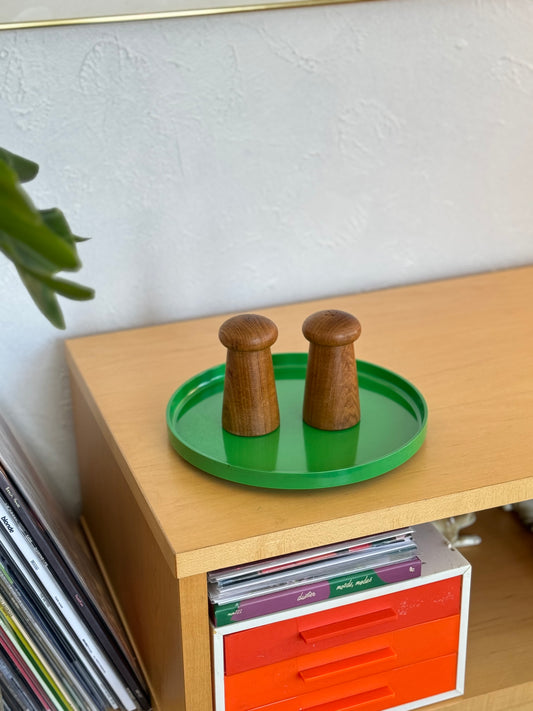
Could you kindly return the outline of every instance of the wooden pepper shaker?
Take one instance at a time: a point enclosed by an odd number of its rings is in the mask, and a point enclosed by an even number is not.
[[[252,314],[242,314],[231,318],[224,322],[219,330],[219,339],[228,350],[226,361],[222,415],[222,425],[225,430],[233,434],[244,436],[256,436],[270,433],[279,427],[280,419],[274,372],[270,346],[276,341],[278,333],[276,325],[269,319],[263,316]]]
[[[322,430],[342,430],[356,425],[360,420],[360,405],[354,342],[359,337],[361,330],[360,322],[351,314],[338,310],[324,310],[312,314],[305,320],[302,328],[304,336],[310,342],[304,395],[303,420],[309,425]]]

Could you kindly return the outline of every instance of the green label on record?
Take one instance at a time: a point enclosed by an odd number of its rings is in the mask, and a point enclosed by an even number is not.
[[[362,574],[346,575],[333,578],[329,581],[330,589],[330,597],[334,597],[346,595],[355,592],[387,584],[373,570],[363,572]]]
[[[234,617],[235,613],[239,610],[239,602],[235,602],[219,605],[214,605],[211,610],[214,623],[218,626],[222,626],[237,621]]]

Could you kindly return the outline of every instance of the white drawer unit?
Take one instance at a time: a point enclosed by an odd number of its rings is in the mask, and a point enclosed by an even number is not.
[[[240,622],[212,628],[215,711],[380,711],[384,709],[411,709],[462,694],[464,685],[471,566],[459,552],[451,548],[431,523],[415,527],[418,555],[423,561],[422,574],[418,577]]]

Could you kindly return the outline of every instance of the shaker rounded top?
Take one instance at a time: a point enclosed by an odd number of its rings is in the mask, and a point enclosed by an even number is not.
[[[340,346],[349,344],[359,338],[361,331],[361,325],[357,318],[347,312],[339,310],[330,309],[316,312],[307,317],[304,322],[302,328],[303,333],[306,339],[312,343],[323,346]]]
[[[266,317],[255,314],[241,314],[230,318],[223,323],[219,330],[219,338],[223,345],[231,350],[240,351],[257,351],[265,349],[269,347],[276,341],[278,334],[278,330],[275,323]]]

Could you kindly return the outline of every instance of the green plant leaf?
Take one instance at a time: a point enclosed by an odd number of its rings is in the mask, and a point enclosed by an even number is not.
[[[16,183],[16,175],[8,166],[0,161],[0,229],[22,242],[39,254],[56,264],[58,269],[78,269],[80,265],[74,242],[60,237],[45,224],[40,214],[33,206],[31,202],[24,192]]]
[[[63,212],[57,208],[37,210],[19,182],[30,181],[38,172],[38,164],[0,148],[0,251],[13,262],[24,285],[38,308],[55,327],[65,329],[65,321],[56,295],[77,300],[88,300],[94,297],[93,289],[56,276],[60,270],[75,271],[81,267],[76,245],[86,239],[73,234]]]
[[[17,265],[25,267],[30,270],[36,270],[42,273],[52,274],[59,271],[57,265],[36,252],[25,244],[11,237],[4,231],[0,231],[0,250]],[[50,228],[57,234],[62,233],[64,239],[75,246],[76,242],[88,241],[88,238],[83,238],[73,235],[63,214],[57,207],[52,209],[39,211]],[[80,265],[75,268],[66,270],[67,271],[77,271]]]
[[[44,224],[56,234],[70,245],[74,245],[75,239],[73,234],[63,212],[58,208],[51,208],[38,211]]]
[[[38,210],[44,223],[54,232],[75,248],[77,243],[88,241],[91,238],[86,238],[76,235],[72,232],[63,212],[58,208],[51,208],[44,210]],[[81,262],[77,267],[69,269],[67,271],[77,271],[81,266]]]
[[[92,288],[77,284],[69,280],[59,278],[55,278],[43,273],[36,271],[27,270],[22,268],[22,271],[39,281],[48,288],[54,292],[60,295],[73,300],[89,300],[94,298],[94,291]]]
[[[51,275],[59,271],[56,265],[35,252],[25,244],[18,241],[7,234],[6,232],[0,231],[0,249],[16,266]]]
[[[4,161],[7,165],[11,167],[16,174],[20,182],[27,182],[35,178],[39,170],[38,164],[28,159],[22,157],[0,147],[0,160]]]
[[[52,325],[59,329],[65,329],[65,321],[57,298],[53,291],[29,273],[18,268],[18,273],[28,292],[39,309]]]
[[[18,177],[15,171],[6,163],[0,160],[0,189],[1,193],[8,197],[12,204],[20,209],[28,209],[36,211],[28,195],[20,185],[18,181]]]

